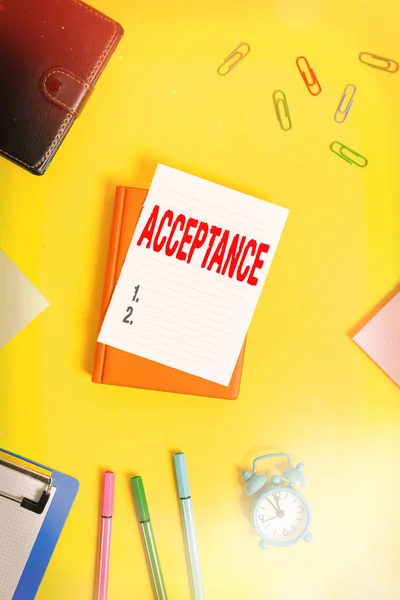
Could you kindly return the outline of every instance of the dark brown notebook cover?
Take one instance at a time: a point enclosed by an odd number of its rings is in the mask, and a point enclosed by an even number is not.
[[[239,393],[244,356],[244,344],[230,382],[227,387],[146,359],[103,344],[97,343],[95,363],[92,380],[96,383],[100,383],[201,396],[230,399],[236,399]],[[101,319],[103,320],[133,236],[136,225],[141,212],[142,206],[147,194],[147,190],[119,187],[117,190],[103,298]]]
[[[104,68],[123,34],[122,26],[80,0],[0,0],[0,155],[39,176],[44,173],[75,120],[82,110]]]

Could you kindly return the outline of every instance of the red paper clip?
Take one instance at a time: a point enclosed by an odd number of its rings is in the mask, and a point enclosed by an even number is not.
[[[296,64],[304,81],[309,92],[314,96],[318,95],[322,89],[317,79],[313,70],[310,66],[307,59],[303,56],[301,56],[296,59]],[[306,69],[302,68],[299,63],[302,59],[305,63]],[[317,91],[315,91],[315,86],[317,86]],[[307,78],[310,77],[311,81]]]

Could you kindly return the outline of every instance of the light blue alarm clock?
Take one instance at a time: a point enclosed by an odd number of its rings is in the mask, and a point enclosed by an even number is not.
[[[270,546],[288,546],[296,543],[301,540],[309,542],[313,539],[309,531],[311,524],[311,511],[308,503],[302,494],[293,487],[296,485],[305,486],[304,463],[299,463],[295,468],[288,454],[282,453],[272,453],[257,457],[253,463],[253,472],[244,471],[243,475],[246,482],[246,493],[251,496],[257,494],[256,500],[252,510],[252,519],[254,527],[261,539],[260,547],[264,549]],[[283,457],[287,459],[290,468],[283,473],[282,477],[277,474],[273,475],[269,483],[267,476],[255,473],[257,462],[261,460],[276,457]]]

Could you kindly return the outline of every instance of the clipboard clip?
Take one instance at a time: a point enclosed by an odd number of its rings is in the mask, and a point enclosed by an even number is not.
[[[43,491],[39,500],[36,501],[25,497],[19,497],[7,494],[0,490],[0,497],[2,497],[17,503],[22,507],[38,515],[42,514],[46,507],[50,497],[53,487],[53,479],[51,475],[48,476],[33,470],[0,458],[0,466],[2,466],[16,471],[22,474],[42,482],[45,486]]]

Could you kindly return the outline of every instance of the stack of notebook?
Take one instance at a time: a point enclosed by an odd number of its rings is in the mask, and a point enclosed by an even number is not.
[[[247,330],[288,214],[287,210],[164,166],[158,166],[150,191],[120,186],[117,190],[101,315],[102,324],[97,346],[93,382],[171,392],[230,399],[238,398],[241,379]]]

